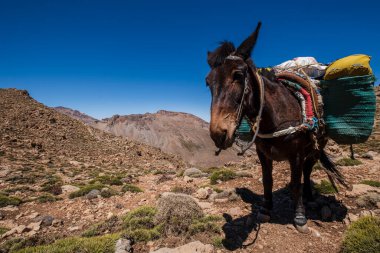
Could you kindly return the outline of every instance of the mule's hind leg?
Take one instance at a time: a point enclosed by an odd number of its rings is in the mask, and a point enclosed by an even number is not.
[[[303,172],[304,180],[303,193],[303,197],[308,201],[313,201],[312,191],[311,184],[310,176],[312,172],[313,167],[315,164],[317,160],[314,158],[307,158],[305,162],[304,161]]]
[[[290,184],[292,192],[295,210],[294,222],[296,226],[300,227],[304,226],[307,222],[306,216],[305,214],[305,210],[302,199],[302,184],[301,186],[302,175],[303,169],[304,157],[301,156],[301,154],[297,154],[297,155],[289,160],[291,167],[291,182]]]
[[[258,150],[257,151],[257,152],[262,168],[263,183],[264,191],[264,204],[263,208],[260,212],[263,219],[265,219],[261,221],[269,221],[270,217],[270,210],[271,210],[273,206],[272,193],[273,183],[272,172],[273,166],[273,162],[272,160],[267,158],[263,153]]]

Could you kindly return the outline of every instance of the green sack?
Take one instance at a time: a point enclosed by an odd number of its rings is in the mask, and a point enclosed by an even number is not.
[[[321,92],[324,104],[324,119],[326,124],[327,134],[329,137],[339,144],[355,144],[365,142],[371,134],[374,126],[374,122],[376,107],[376,99],[374,89],[375,76],[371,75],[364,76],[346,77],[333,80],[327,80],[321,81]]]

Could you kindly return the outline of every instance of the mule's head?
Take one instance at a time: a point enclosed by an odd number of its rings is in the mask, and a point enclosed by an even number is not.
[[[244,96],[245,82],[250,80],[251,76],[248,62],[257,39],[261,24],[260,22],[255,30],[236,50],[232,43],[228,42],[224,42],[214,51],[208,53],[208,63],[211,69],[206,79],[207,86],[210,88],[212,96],[211,111],[210,134],[216,146],[221,149],[225,149],[232,146],[235,136],[235,131],[240,121],[238,113],[241,102],[244,99],[243,103],[246,104],[250,96]]]

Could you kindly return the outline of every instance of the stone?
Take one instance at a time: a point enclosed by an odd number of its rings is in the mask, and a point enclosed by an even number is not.
[[[362,158],[373,160],[374,160],[374,157],[378,155],[378,153],[373,151],[370,151],[366,152],[366,153],[362,155]]]
[[[72,232],[77,231],[81,229],[79,226],[72,226],[74,227],[70,227],[69,226],[68,231]]]
[[[196,168],[189,168],[185,170],[183,174],[184,176],[193,177],[198,177],[203,174],[205,174],[202,171]]]
[[[73,192],[75,192],[79,190],[80,190],[80,188],[72,185],[63,185],[62,187],[61,185],[62,193],[65,194],[69,194]]]
[[[113,217],[115,215],[111,212],[108,212],[107,217],[107,219],[109,219]]]
[[[128,253],[133,252],[132,244],[134,244],[130,241],[132,240],[121,238],[116,242],[115,249],[115,253]]]
[[[184,180],[186,183],[190,183],[193,182],[193,178],[192,178],[188,176],[184,176]]]
[[[47,227],[52,225],[54,219],[53,217],[49,215],[44,215],[46,216],[41,216],[35,219],[34,220],[34,221],[39,222],[41,222],[41,226],[43,227]]]
[[[359,217],[356,215],[352,213],[348,213],[348,219],[350,222],[354,222],[358,220]]]
[[[239,207],[235,207],[230,209],[226,212],[232,216],[242,216],[243,214],[243,212]]]
[[[200,199],[207,199],[213,192],[213,190],[211,188],[207,187],[206,188],[202,188],[198,189],[196,193],[195,194],[196,197]]]
[[[212,208],[212,203],[208,202],[197,202],[199,206],[203,209],[208,209]]]
[[[40,221],[38,222],[34,222],[29,224],[27,227],[29,231],[39,231],[41,227],[41,223],[43,222]]]
[[[357,197],[362,195],[368,192],[375,192],[380,193],[380,189],[376,187],[371,186],[363,184],[354,184],[352,190],[347,192],[346,191],[346,196],[349,197]]]
[[[98,190],[94,189],[95,190],[91,190],[86,196],[87,199],[91,200],[97,198],[98,198],[98,196],[102,193]]]
[[[27,217],[27,218],[32,219],[34,219],[38,217],[39,215],[39,213],[38,212],[34,212],[32,213],[28,216]]]
[[[20,234],[27,231],[28,230],[26,226],[24,225],[20,225],[16,227],[15,226],[16,233]]]
[[[380,193],[374,192],[369,192],[365,194],[356,199],[356,203],[359,207],[363,207],[368,208],[376,207],[378,202],[380,201]]]
[[[52,223],[52,226],[56,227],[59,226],[63,225],[63,221],[59,219],[54,219]]]
[[[326,206],[323,206],[320,212],[322,220],[325,221],[329,220],[330,219],[332,215],[332,211],[331,211],[330,207]]]
[[[309,230],[310,230],[312,235],[315,237],[320,238],[321,236],[321,235],[318,230],[317,230],[314,228],[310,227]]]
[[[167,248],[162,248],[158,250],[151,252],[152,253],[212,253],[214,252],[214,248],[213,246],[208,244],[204,244],[198,241],[196,241],[173,249]]]

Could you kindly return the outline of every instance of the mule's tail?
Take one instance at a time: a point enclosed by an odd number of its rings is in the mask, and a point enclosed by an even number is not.
[[[350,187],[347,182],[346,182],[344,177],[337,168],[336,166],[323,149],[320,154],[320,159],[319,159],[325,172],[326,172],[330,181],[335,189],[336,190],[338,191],[337,187],[335,183],[336,181],[340,183],[342,185],[347,188],[351,188]]]

